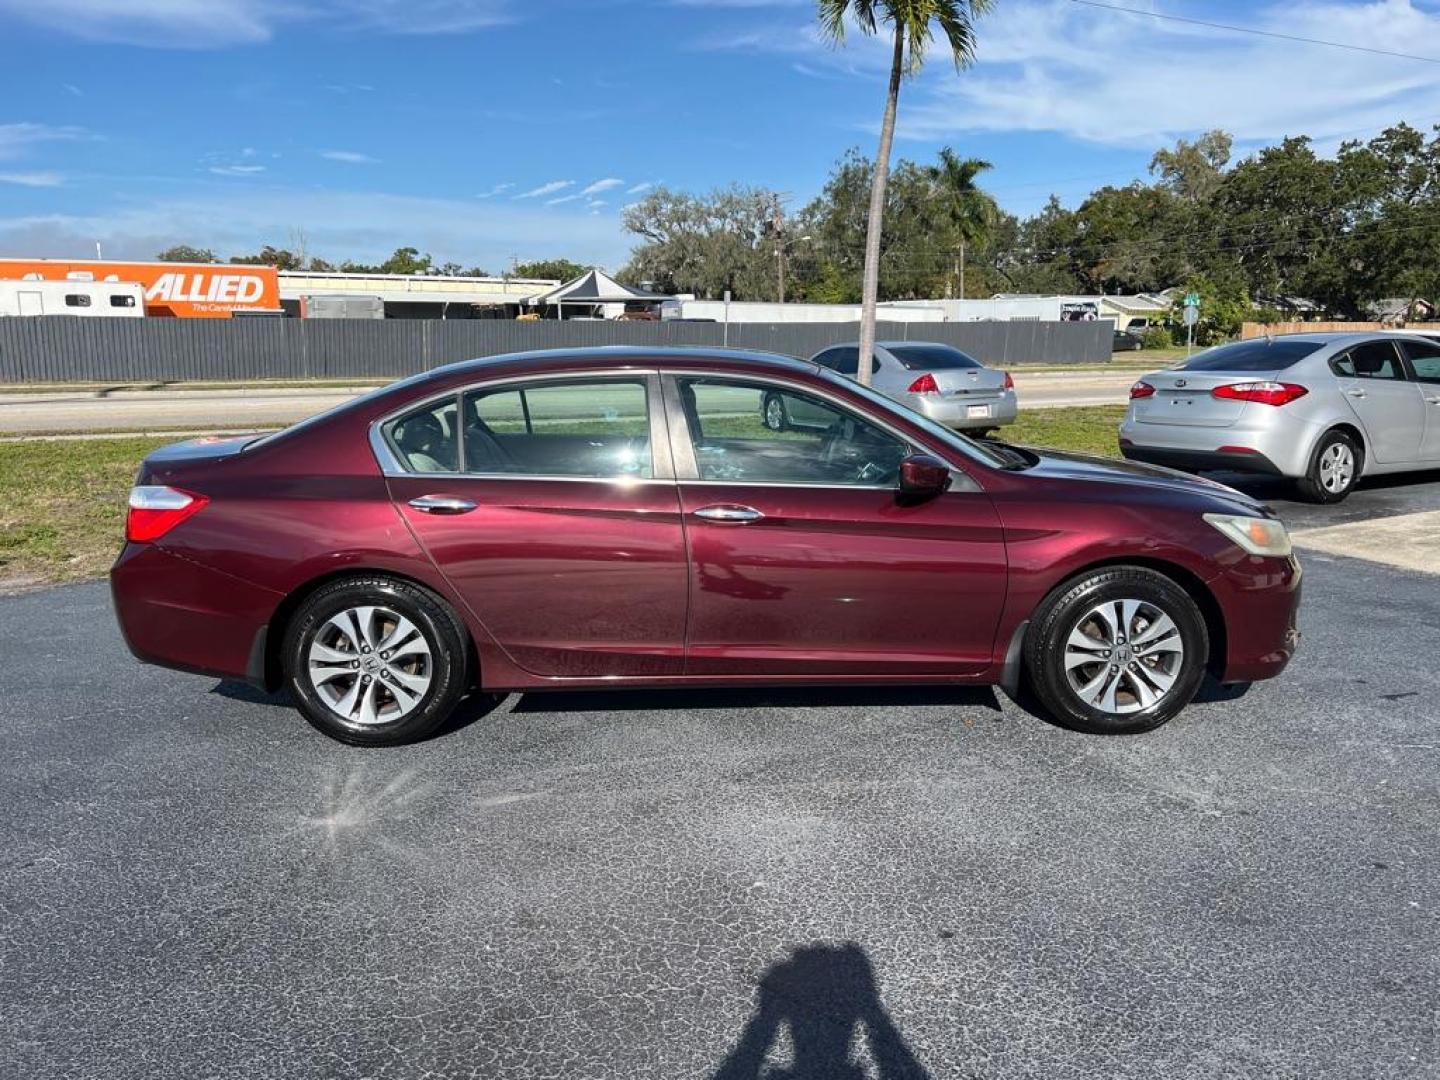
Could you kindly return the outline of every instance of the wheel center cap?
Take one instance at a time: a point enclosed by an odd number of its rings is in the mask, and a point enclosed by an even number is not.
[[[361,663],[362,670],[369,674],[373,674],[379,671],[382,667],[382,662],[375,654],[370,654],[363,659]]]
[[[1115,651],[1116,664],[1127,665],[1133,660],[1133,651],[1131,645],[1120,645]]]

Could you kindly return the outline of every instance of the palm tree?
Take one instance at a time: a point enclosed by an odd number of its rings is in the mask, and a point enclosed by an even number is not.
[[[998,207],[993,198],[975,183],[976,177],[993,166],[988,162],[977,158],[961,159],[947,146],[939,152],[939,163],[926,169],[940,202],[941,215],[957,239],[958,251],[947,285],[947,293],[953,296],[957,279],[960,299],[965,299],[965,257],[967,247],[988,238],[998,214]]]
[[[893,26],[893,52],[888,91],[872,185],[868,216],[862,294],[859,381],[867,386],[871,383],[883,208],[901,79],[919,71],[925,59],[925,50],[933,38],[932,23],[939,23],[958,71],[973,61],[975,42],[974,21],[990,9],[994,0],[817,0],[818,16],[824,33],[835,43],[843,42],[847,21],[853,21],[866,36],[876,35],[879,22]]]

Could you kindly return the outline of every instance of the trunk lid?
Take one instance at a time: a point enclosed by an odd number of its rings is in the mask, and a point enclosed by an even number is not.
[[[1147,375],[1140,380],[1156,388],[1150,397],[1132,399],[1133,416],[1140,423],[1203,427],[1230,427],[1240,420],[1249,402],[1216,397],[1211,393],[1216,387],[1236,383],[1265,381],[1275,379],[1278,373],[1175,370],[1166,370]]]
[[[1004,387],[1004,372],[988,368],[957,368],[953,369],[935,369],[928,372],[934,379],[942,394],[949,396],[959,396],[966,399],[988,400],[999,396]],[[911,382],[925,374],[925,370],[908,372]]]
[[[259,437],[255,432],[231,436],[207,436],[170,444],[159,448],[147,455],[141,466],[137,483],[163,482],[165,478],[194,467],[211,465],[236,456]]]

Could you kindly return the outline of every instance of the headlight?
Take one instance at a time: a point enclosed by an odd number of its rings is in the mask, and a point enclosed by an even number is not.
[[[1292,545],[1288,532],[1280,520],[1239,515],[1215,514],[1203,514],[1204,520],[1210,524],[1249,553],[1257,556],[1284,557],[1291,555]]]

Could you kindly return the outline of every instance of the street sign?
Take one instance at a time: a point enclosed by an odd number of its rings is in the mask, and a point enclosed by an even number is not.
[[[1185,306],[1183,313],[1183,322],[1188,327],[1193,327],[1198,321],[1198,306]]]
[[[1187,293],[1184,299],[1184,306],[1187,308],[1198,308],[1200,304],[1200,298],[1198,293]]]

